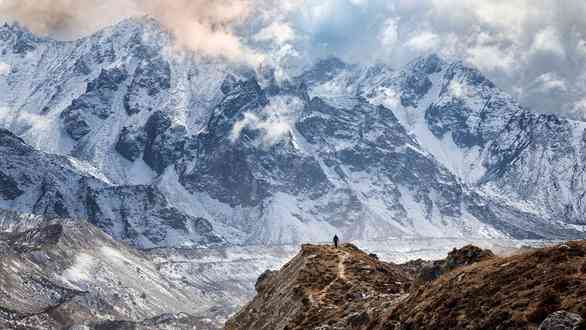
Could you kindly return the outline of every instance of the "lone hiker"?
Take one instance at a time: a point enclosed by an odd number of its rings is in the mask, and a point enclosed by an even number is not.
[[[337,235],[335,235],[334,234],[333,241],[335,248],[338,248],[338,245],[339,239]]]

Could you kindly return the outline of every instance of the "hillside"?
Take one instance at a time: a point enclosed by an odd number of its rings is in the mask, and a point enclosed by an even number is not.
[[[503,258],[494,258],[450,272],[428,285],[416,289],[398,306],[391,313],[391,319],[399,320],[405,329],[469,328],[474,329],[511,328],[535,328],[550,314],[560,310],[571,312],[586,318],[586,241],[578,241]]]
[[[412,262],[402,265],[384,263],[350,245],[345,245],[339,249],[328,246],[305,245],[299,254],[280,270],[263,274],[257,283],[257,297],[225,324],[227,329],[477,329],[535,329],[543,323],[542,329],[555,329],[546,325],[586,317],[586,242],[580,241],[539,249],[534,249],[507,257],[499,257],[471,246],[452,251],[447,259],[434,262]],[[435,269],[438,277],[421,281],[421,274],[428,274]],[[559,310],[574,314],[557,314],[542,323],[549,316]]]
[[[128,324],[144,324],[159,328],[174,326],[179,329],[191,329],[194,325],[201,329],[216,328],[214,313],[208,310],[211,306],[208,298],[181,287],[166,278],[149,256],[113,240],[97,228],[83,221],[60,218],[50,219],[0,210],[0,328],[35,329],[57,329],[85,325],[98,327],[102,324],[113,324],[124,321]]]

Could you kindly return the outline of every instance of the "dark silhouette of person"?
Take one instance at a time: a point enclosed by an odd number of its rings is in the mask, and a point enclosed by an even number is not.
[[[338,245],[339,239],[337,235],[335,235],[334,234],[333,241],[335,248],[338,248]]]

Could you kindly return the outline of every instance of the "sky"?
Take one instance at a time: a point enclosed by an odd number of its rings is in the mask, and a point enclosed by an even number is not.
[[[540,112],[559,113],[586,120],[586,1],[576,0],[300,0],[0,0],[0,19],[17,20],[35,32],[60,38],[74,38],[91,33],[126,17],[146,14],[154,17],[175,34],[179,45],[209,56],[217,56],[251,65],[271,63],[281,70],[284,77],[293,68],[327,56],[337,56],[349,62],[366,64],[382,62],[397,68],[419,55],[437,53],[449,59],[461,60],[480,69],[499,86],[518,98],[521,103]]]

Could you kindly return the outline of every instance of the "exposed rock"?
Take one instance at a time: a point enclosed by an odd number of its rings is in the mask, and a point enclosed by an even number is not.
[[[18,184],[12,177],[8,176],[1,171],[0,172],[0,198],[8,200],[13,200],[23,194],[24,192],[18,188]]]
[[[202,217],[192,217],[172,206],[159,188],[154,185],[113,185],[99,177],[78,162],[66,157],[48,154],[32,149],[23,140],[4,130],[0,130],[0,180],[4,183],[0,187],[0,199],[20,204],[29,212],[50,218],[69,217],[86,219],[115,238],[143,248],[150,248],[158,246],[213,246],[225,244],[225,240],[216,231],[210,220]]]
[[[338,249],[328,246],[303,245],[301,252],[278,272],[265,272],[257,282],[257,297],[225,324],[227,329],[401,329],[534,329],[540,326],[571,323],[574,327],[546,328],[542,329],[574,329],[586,314],[586,272],[582,270],[586,257],[586,240],[540,249],[508,257],[496,257],[489,251],[470,246],[452,252],[442,262],[444,269],[452,269],[422,286],[412,286],[409,293],[402,290],[413,282],[411,276],[422,264],[421,260],[402,265],[394,265],[374,260],[350,244]],[[562,309],[568,312],[551,314]]]
[[[575,313],[571,313],[564,311],[559,311],[550,315],[543,321],[539,327],[539,330],[571,330],[578,329],[578,325],[583,322],[583,318],[579,315]]]
[[[276,275],[278,273],[275,271],[267,270],[261,274],[258,279],[255,285],[255,288],[258,294],[262,292],[266,289],[266,285],[270,282],[272,277]]]
[[[72,139],[79,140],[91,131],[94,119],[103,120],[107,119],[112,113],[112,105],[114,101],[114,93],[119,90],[120,84],[128,77],[126,69],[114,68],[109,70],[102,70],[99,76],[88,84],[85,93],[78,98],[73,100],[70,106],[60,114],[63,119],[65,129]]]
[[[48,176],[43,179],[40,188],[40,195],[33,206],[33,213],[40,214],[50,217],[69,217],[70,213],[67,207],[68,203],[60,189],[59,184],[54,177]]]
[[[157,111],[149,118],[145,126],[146,138],[146,142],[143,159],[153,170],[160,174],[169,166],[173,164],[183,156],[186,143],[187,132],[184,126],[171,127],[171,120],[167,113]]]
[[[140,158],[144,152],[147,139],[146,132],[142,129],[138,129],[130,127],[124,127],[120,134],[118,141],[116,144],[115,149],[125,158],[131,161],[135,161],[135,160]]]
[[[143,61],[138,67],[134,73],[134,77],[127,93],[124,98],[124,107],[128,115],[132,115],[140,113],[143,108],[152,97],[171,88],[171,73],[169,63],[160,57]],[[141,51],[137,56],[144,58],[150,56]],[[152,107],[149,107],[144,110],[152,111]]]
[[[7,241],[11,248],[20,253],[24,253],[42,249],[44,247],[57,244],[63,234],[63,226],[58,223],[35,228],[8,236]]]

